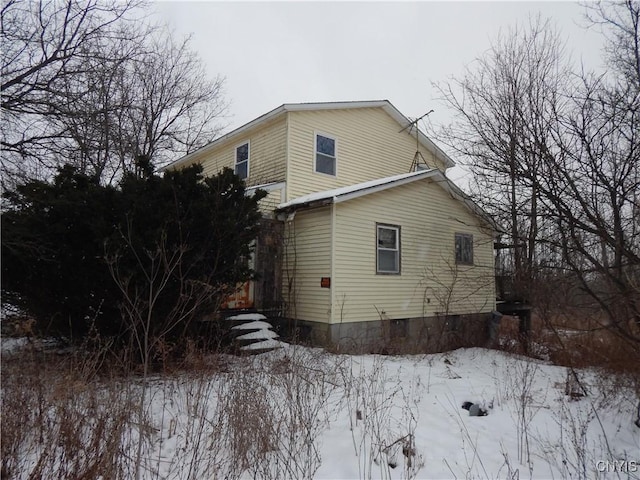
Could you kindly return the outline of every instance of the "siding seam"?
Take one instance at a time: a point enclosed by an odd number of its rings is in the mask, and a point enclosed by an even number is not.
[[[287,112],[285,118],[285,127],[286,131],[285,142],[285,178],[284,197],[283,202],[289,201],[289,192],[290,170],[290,114],[291,113]]]
[[[335,289],[334,264],[335,258],[335,253],[336,243],[335,239],[336,227],[336,204],[332,202],[331,207],[331,236],[330,259],[330,309],[329,324],[333,324],[334,322]]]

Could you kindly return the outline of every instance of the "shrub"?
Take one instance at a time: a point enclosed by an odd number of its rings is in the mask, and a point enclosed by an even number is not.
[[[52,182],[29,181],[4,194],[4,211],[2,215],[2,292],[5,302],[16,306],[37,319],[40,332],[78,340],[90,334],[125,337],[131,321],[120,310],[126,307],[125,297],[133,298],[139,311],[145,311],[150,318],[148,335],[154,336],[154,327],[179,305],[182,328],[192,318],[212,311],[226,291],[254,275],[246,261],[259,228],[258,202],[264,195],[264,191],[247,197],[242,181],[228,168],[216,176],[204,177],[200,165],[159,175],[142,168],[139,175],[125,175],[118,187],[102,186],[96,179],[83,174],[68,166],[61,169]],[[150,292],[158,290],[158,282],[162,282],[162,293],[152,305],[148,305]]]

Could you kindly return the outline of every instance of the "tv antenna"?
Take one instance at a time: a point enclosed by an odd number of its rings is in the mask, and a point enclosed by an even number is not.
[[[423,115],[409,122],[405,127],[401,129],[399,133],[409,129],[409,134],[415,127],[416,141],[416,150],[411,164],[410,171],[411,172],[418,170],[421,163],[428,167],[427,163],[419,149],[419,133],[418,122],[435,111],[432,109]]]

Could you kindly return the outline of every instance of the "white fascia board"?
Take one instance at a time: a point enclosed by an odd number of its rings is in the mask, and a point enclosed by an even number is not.
[[[388,100],[373,100],[369,101],[350,101],[328,102],[295,103],[291,104],[284,104],[283,107],[288,111],[326,110],[339,109],[371,108],[384,107],[389,104]]]

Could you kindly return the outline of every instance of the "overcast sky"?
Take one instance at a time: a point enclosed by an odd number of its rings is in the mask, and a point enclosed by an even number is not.
[[[155,3],[160,19],[172,26],[179,35],[191,34],[193,46],[205,63],[212,77],[220,75],[226,78],[225,97],[230,103],[229,131],[284,103],[305,102],[388,99],[406,116],[416,118],[434,108],[429,120],[434,124],[446,123],[450,115],[438,101],[432,82],[444,82],[451,76],[459,76],[470,63],[488,48],[499,32],[538,14],[550,18],[560,31],[572,56],[590,67],[600,67],[601,38],[596,31],[582,28],[584,7],[572,2],[250,2],[176,2]]]

